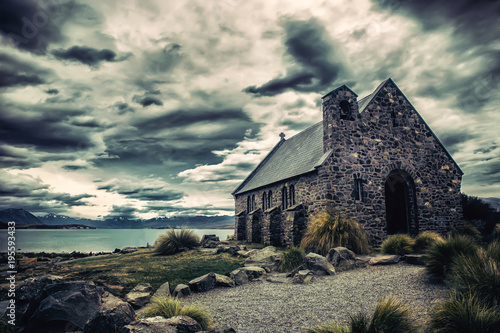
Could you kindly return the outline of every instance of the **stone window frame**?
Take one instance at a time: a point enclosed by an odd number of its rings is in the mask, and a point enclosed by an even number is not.
[[[268,203],[267,204],[268,209],[272,207],[272,192],[270,189],[267,196]]]
[[[282,208],[283,210],[288,208],[288,198],[289,200],[287,193],[287,187],[285,186],[283,186],[282,191]]]
[[[357,178],[354,178],[354,200],[358,202],[364,202],[363,197],[364,188],[363,183],[363,179],[359,177],[355,177]]]
[[[249,213],[251,210],[251,195],[248,195],[247,198],[247,212]]]
[[[288,189],[289,195],[289,207],[294,206],[295,204],[295,188],[293,184],[289,186],[289,191]]]
[[[263,210],[267,210],[269,208],[268,206],[267,195],[266,191],[264,191],[262,197],[262,204]]]

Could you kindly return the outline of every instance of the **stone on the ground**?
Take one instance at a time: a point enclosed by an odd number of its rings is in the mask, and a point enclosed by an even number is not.
[[[209,234],[207,235],[203,235],[201,240],[200,243],[201,247],[208,248],[213,248],[217,247],[220,241],[219,237],[217,235],[213,234]]]
[[[248,257],[248,251],[242,250],[238,251],[237,250],[237,254],[243,257]]]
[[[360,260],[356,257],[356,254],[352,251],[344,247],[337,247],[329,250],[329,251],[326,257],[329,263],[330,262],[337,272],[345,271],[348,270],[362,267],[366,267],[366,263],[364,261]]]
[[[189,282],[188,284],[192,292],[203,292],[215,289],[217,284],[216,277],[215,273],[211,272],[209,273],[194,279]]]
[[[87,322],[84,329],[83,333],[120,333],[122,328],[126,325],[135,320],[135,313],[132,307],[129,303],[125,302],[109,293],[105,293],[102,298],[102,303],[95,315]]]
[[[138,251],[138,248],[136,247],[125,247],[121,249],[120,252],[121,253],[125,254],[134,252]]]
[[[225,327],[221,328],[218,328],[207,331],[201,331],[198,333],[236,333],[236,331],[232,328]]]
[[[179,316],[166,319],[166,318],[159,316],[155,317],[145,318],[132,322],[124,327],[121,332],[124,333],[193,333],[201,331],[202,329],[201,325],[192,318],[185,316]]]
[[[293,277],[298,271],[303,270],[310,270],[313,274],[318,276],[331,275],[335,275],[335,268],[328,261],[325,257],[315,253],[310,253],[305,256],[302,264],[291,273]]]
[[[248,277],[246,273],[243,269],[240,268],[235,270],[230,273],[230,278],[234,281],[237,286],[242,285],[248,283],[249,281]]]
[[[250,266],[248,267],[243,267],[239,269],[241,269],[245,272],[248,277],[249,281],[251,281],[262,280],[266,275],[266,271],[264,268],[255,266]]]
[[[235,287],[235,281],[229,277],[223,275],[217,274],[215,274],[216,278],[216,285],[219,287]]]
[[[145,305],[149,302],[152,296],[154,291],[152,286],[148,283],[140,283],[130,291],[126,296],[125,300],[132,305],[133,309],[139,309]]]
[[[236,255],[238,252],[239,251],[243,250],[243,248],[237,245],[235,246],[230,246],[227,251],[229,253],[232,255]]]
[[[217,247],[216,253],[218,254],[226,252],[228,252],[229,248],[228,246],[221,246]]]
[[[153,295],[153,297],[158,298],[166,298],[170,296],[170,286],[169,282],[165,282],[165,283],[161,285]]]
[[[98,287],[92,282],[67,282],[48,285],[44,288],[43,299],[30,319],[26,327],[26,332],[32,332],[37,330],[42,327],[50,327],[65,323],[71,326],[75,326],[75,331],[82,330],[87,322],[96,314],[101,304],[101,296],[103,292],[102,288]]]
[[[172,296],[175,297],[180,298],[185,297],[191,295],[191,290],[189,286],[184,284],[180,284],[178,285],[177,285],[173,292]]]
[[[385,255],[381,256],[377,256],[369,260],[371,261],[367,262],[371,265],[386,265],[397,264],[399,261],[401,257],[402,256],[396,255]]]
[[[46,286],[64,282],[65,280],[61,277],[53,275],[44,275],[39,277],[29,278],[16,287],[16,322],[18,326],[23,326],[32,315],[44,297],[43,295],[43,291]]]
[[[424,266],[426,263],[426,255],[424,254],[408,254],[406,255],[405,256],[406,261],[408,264]]]
[[[305,284],[310,282],[311,281],[312,281],[314,274],[309,270],[300,270],[293,276],[292,283],[297,284]]]
[[[245,266],[252,266],[267,267],[272,270],[278,270],[281,260],[281,253],[273,246],[268,246],[255,253],[245,260]]]

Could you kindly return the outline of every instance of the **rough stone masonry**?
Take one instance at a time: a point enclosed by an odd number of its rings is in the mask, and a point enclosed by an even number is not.
[[[437,137],[401,91],[391,79],[387,79],[378,86],[373,93],[359,100],[355,92],[344,85],[325,95],[322,99],[323,120],[288,139],[281,133],[280,140],[264,159],[234,191],[236,221],[234,234],[237,239],[279,246],[298,245],[307,227],[307,221],[312,215],[326,208],[332,208],[358,221],[367,230],[374,245],[378,245],[391,234],[404,233],[414,235],[427,230],[444,233],[463,223],[460,201],[460,189],[463,172]]]

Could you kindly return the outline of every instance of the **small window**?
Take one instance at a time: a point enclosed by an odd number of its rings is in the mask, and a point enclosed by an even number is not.
[[[268,202],[267,207],[268,205],[268,209],[271,208],[272,204],[272,191],[269,191],[268,194],[267,198]]]
[[[262,204],[263,210],[266,210],[270,207],[267,207],[267,201],[266,192],[264,192],[262,198]]]
[[[291,185],[289,189],[289,202],[290,206],[294,206],[295,204],[295,192],[294,185]]]
[[[255,210],[255,195],[252,195],[251,206],[252,211]]]
[[[251,199],[250,194],[247,198],[247,212],[250,212],[251,210]]]
[[[351,108],[350,103],[346,100],[342,100],[339,105],[340,109],[341,109],[340,114],[340,119],[345,119],[349,120],[351,117]]]
[[[287,188],[285,187],[283,187],[282,192],[282,209],[284,209],[288,208],[288,201]]]
[[[363,201],[363,180],[361,179],[355,179],[354,182],[354,199],[357,201]]]
[[[398,126],[397,123],[397,117],[395,111],[392,111],[391,113],[392,125],[393,127],[397,127]]]

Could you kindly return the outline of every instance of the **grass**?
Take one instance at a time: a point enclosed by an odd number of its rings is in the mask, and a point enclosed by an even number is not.
[[[437,305],[432,312],[428,332],[433,333],[495,333],[499,331],[500,323],[500,307],[490,307],[477,295],[471,292],[461,293],[455,291],[450,294],[448,298]]]
[[[283,252],[282,259],[280,265],[280,271],[284,272],[288,272],[291,271],[302,264],[303,260],[305,256],[305,252],[303,249],[295,247],[291,247],[293,248],[285,249]]]
[[[190,305],[183,307],[178,299],[170,297],[163,297],[161,298],[153,298],[151,304],[147,306],[141,312],[141,316],[146,317],[150,317],[161,316],[165,318],[170,318],[176,316],[187,316],[197,321],[202,327],[206,331],[214,328],[212,320],[209,314],[203,309],[194,305]]]
[[[406,234],[397,234],[388,238],[382,243],[381,248],[382,253],[390,254],[403,255],[408,254],[413,252],[412,248],[414,244],[414,240],[410,236]]]
[[[307,251],[309,250],[322,255],[326,255],[330,249],[341,246],[346,247],[358,254],[369,254],[370,248],[368,238],[364,229],[355,221],[331,210],[327,210],[318,213],[310,219],[306,232],[301,242],[300,246]]]
[[[306,332],[309,333],[350,333],[351,331],[349,326],[337,324],[338,323],[329,323],[317,327],[315,328],[307,329]]]
[[[448,278],[451,271],[452,265],[454,260],[461,255],[469,256],[475,254],[478,246],[472,238],[468,236],[457,234],[452,234],[446,238],[444,242],[439,242],[430,247],[426,252],[427,256],[426,263],[426,271],[428,276],[433,280],[437,282],[444,282],[445,279]]]
[[[415,241],[413,247],[413,252],[418,253],[425,253],[430,247],[439,242],[443,242],[445,240],[438,233],[430,231],[425,231],[421,233],[415,238]]]
[[[199,237],[195,234],[193,230],[183,228],[181,229],[169,229],[166,234],[162,235],[156,240],[155,245],[155,253],[162,255],[170,255],[179,252],[181,248],[186,248],[191,249],[195,247],[199,246],[200,241]]]
[[[236,268],[243,266],[244,258],[230,256],[228,253],[216,254],[193,250],[168,256],[157,256],[153,251],[145,249],[128,254],[91,257],[76,260],[66,263],[57,271],[53,273],[73,280],[92,280],[114,294],[123,296],[139,283],[144,282],[150,283],[154,289],[159,288],[163,283],[168,281],[172,287],[182,283],[186,283],[195,278],[210,272],[227,275]],[[124,289],[114,289],[115,286],[122,286]]]

